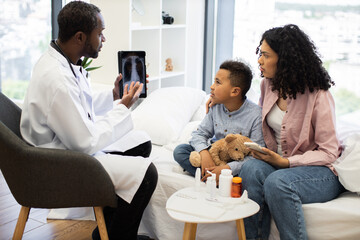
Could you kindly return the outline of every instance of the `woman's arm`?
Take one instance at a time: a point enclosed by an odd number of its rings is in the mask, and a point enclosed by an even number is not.
[[[341,153],[341,149],[339,141],[337,138],[336,130],[335,113],[335,104],[332,96],[330,92],[320,90],[317,95],[314,104],[314,108],[311,117],[311,124],[314,130],[313,137],[314,138],[309,141],[313,140],[314,144],[317,147],[314,149],[309,149],[302,154],[295,154],[289,158],[290,162],[290,167],[306,165],[329,165],[335,161]]]

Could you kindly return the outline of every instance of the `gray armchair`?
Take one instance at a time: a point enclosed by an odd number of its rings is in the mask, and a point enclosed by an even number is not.
[[[111,179],[100,163],[93,157],[83,153],[68,150],[52,149],[35,147],[31,146],[24,141],[21,136],[19,127],[21,113],[21,109],[0,92],[0,168],[9,187],[11,192],[18,203],[22,206],[14,233],[13,239],[21,239],[23,234],[26,222],[31,208],[54,208],[77,207],[93,207],[101,238],[102,239],[108,239],[106,227],[102,210],[104,206],[117,207],[117,199]]]

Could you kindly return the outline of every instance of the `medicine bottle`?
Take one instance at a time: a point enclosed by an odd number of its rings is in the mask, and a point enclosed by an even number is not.
[[[241,197],[242,185],[242,178],[238,177],[233,177],[232,181],[231,192],[231,197],[236,198],[237,198]]]
[[[219,178],[219,188],[220,196],[225,197],[230,197],[231,195],[231,188],[233,176],[232,175],[232,171],[229,169],[222,169]]]

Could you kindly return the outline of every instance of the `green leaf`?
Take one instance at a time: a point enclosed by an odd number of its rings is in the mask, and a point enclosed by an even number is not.
[[[83,63],[83,68],[87,69],[86,68],[92,63],[92,60],[90,60],[90,61],[84,64]]]
[[[95,67],[92,67],[84,69],[89,72],[90,71],[92,71],[102,67],[103,66],[99,66]]]
[[[87,63],[89,58],[88,57],[84,57],[82,61],[81,66],[84,67]]]
[[[82,66],[86,71],[90,71],[95,70],[101,67],[103,66],[92,67],[90,67],[88,66],[92,63],[93,59],[91,59],[88,57],[84,57],[81,64]]]

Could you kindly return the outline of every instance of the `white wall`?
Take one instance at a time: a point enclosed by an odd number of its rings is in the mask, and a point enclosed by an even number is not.
[[[187,81],[187,86],[195,88],[202,89],[203,69],[204,28],[205,12],[205,0],[188,0],[187,25],[187,43],[188,53],[186,58],[187,76],[186,83]]]
[[[107,41],[103,43],[103,47],[98,58],[93,60],[92,66],[102,66],[101,68],[91,72],[90,74],[92,83],[113,84],[118,73],[117,51],[122,50],[128,50],[129,44],[129,29],[128,27],[130,10],[129,1],[117,0],[91,0],[90,2],[100,8],[105,22],[105,29],[103,33]]]
[[[93,61],[92,66],[103,66],[100,68],[90,73],[92,84],[96,83],[112,85],[118,72],[117,59],[117,52],[120,50],[129,50],[130,43],[129,42],[129,23],[131,7],[130,5],[130,1],[120,0],[91,0],[89,1],[100,8],[105,21],[105,28],[104,33],[106,40],[100,53],[98,58]],[[187,43],[186,67],[187,75],[186,85],[195,88],[202,88],[203,55],[204,29],[205,0],[188,0],[187,3]]]

